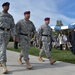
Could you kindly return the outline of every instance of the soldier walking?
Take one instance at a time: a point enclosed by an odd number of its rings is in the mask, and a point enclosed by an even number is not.
[[[3,68],[3,74],[9,73],[8,72],[6,65],[7,60],[6,53],[7,44],[8,44],[10,37],[10,29],[12,33],[14,33],[14,29],[15,23],[14,25],[14,20],[11,14],[8,13],[10,3],[8,2],[6,2],[2,4],[3,11],[1,12],[0,13],[0,66],[4,67]]]
[[[40,27],[39,30],[39,36],[41,37],[42,43],[42,47],[40,51],[38,60],[43,62],[43,61],[42,57],[44,52],[45,52],[46,56],[49,60],[51,65],[55,63],[56,61],[51,58],[50,51],[50,45],[52,44],[50,44],[52,40],[51,41],[52,35],[51,31],[52,33],[50,26],[48,25],[50,21],[50,18],[47,17],[43,20],[45,20],[45,24]]]
[[[26,68],[31,69],[32,67],[32,66],[29,61],[28,48],[29,50],[30,45],[31,35],[34,34],[35,34],[36,30],[34,25],[33,22],[32,22],[29,20],[30,16],[30,11],[26,11],[25,13],[24,11],[24,19],[21,19],[21,20],[17,22],[16,26],[16,30],[17,34],[15,37],[17,38],[14,40],[20,39],[18,41],[20,45],[21,49],[22,48],[20,56],[18,60],[21,64],[22,62],[21,60],[23,56],[24,58],[24,60],[26,64]]]

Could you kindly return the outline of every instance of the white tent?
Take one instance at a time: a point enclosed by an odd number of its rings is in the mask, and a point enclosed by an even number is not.
[[[75,27],[75,23],[74,23],[70,25],[58,26],[49,26],[54,30],[62,30],[67,29],[71,29]]]

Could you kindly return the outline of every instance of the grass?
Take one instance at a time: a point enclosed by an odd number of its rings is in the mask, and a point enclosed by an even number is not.
[[[54,58],[57,60],[65,62],[71,63],[75,64],[75,55],[72,54],[71,51],[65,50],[66,51],[62,51],[54,49],[53,49],[51,54],[53,57]]]
[[[66,50],[64,51],[58,50],[53,48],[51,54],[52,58],[57,59],[55,60],[66,62],[75,64],[75,55],[72,54],[71,51]],[[29,54],[31,55],[38,56],[39,54],[39,49],[37,48],[31,47],[29,50]],[[13,51],[20,52],[21,50],[21,48],[17,49],[11,48],[13,47],[9,47],[6,49]],[[46,57],[45,54],[44,57]]]

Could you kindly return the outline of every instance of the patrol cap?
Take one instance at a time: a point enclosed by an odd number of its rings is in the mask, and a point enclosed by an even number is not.
[[[24,15],[26,14],[30,14],[30,11],[26,11],[25,10]]]
[[[51,18],[47,17],[44,19],[45,21],[50,20],[50,19]]]
[[[9,7],[10,3],[8,2],[6,2],[1,5],[4,6],[8,5]]]

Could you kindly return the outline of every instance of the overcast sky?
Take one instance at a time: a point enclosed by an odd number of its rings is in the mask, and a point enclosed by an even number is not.
[[[0,11],[2,11],[2,5],[3,3],[8,1],[9,3],[10,1],[10,8],[9,13],[13,15],[15,22],[15,23],[19,20],[23,18],[24,18],[24,14],[23,16],[24,11],[31,11],[31,16],[30,20],[33,21],[34,25],[35,24],[37,30],[40,26],[40,25],[44,24],[44,18],[46,17],[50,17],[51,19],[50,25],[56,25],[56,20],[62,20],[62,21],[64,25],[68,25],[74,23],[75,23],[75,0],[0,0]]]

